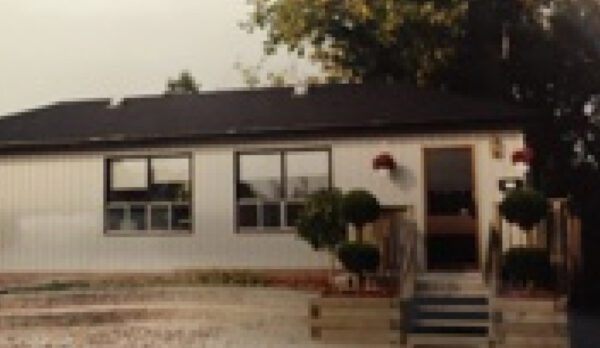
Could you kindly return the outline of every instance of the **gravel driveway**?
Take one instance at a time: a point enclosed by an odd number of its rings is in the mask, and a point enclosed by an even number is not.
[[[199,347],[328,347],[311,341],[308,325],[308,302],[316,294],[309,292],[264,288],[200,287],[186,290],[186,296],[168,296],[168,303],[172,304],[171,315],[167,318],[147,318],[94,325],[45,326],[21,327],[1,331],[0,336],[0,347]],[[42,310],[59,311],[90,307],[89,303],[84,305],[80,303],[70,304],[62,298],[59,306],[53,305]],[[181,308],[181,315],[172,314],[174,308]],[[4,316],[10,309],[6,306],[0,309]],[[31,308],[15,308],[11,311],[33,310]],[[132,303],[118,303],[114,306],[128,305]],[[157,304],[149,300],[148,306]],[[3,300],[7,303],[6,299],[0,298],[0,306]],[[182,297],[179,301],[172,299]],[[51,294],[58,297],[63,295]]]

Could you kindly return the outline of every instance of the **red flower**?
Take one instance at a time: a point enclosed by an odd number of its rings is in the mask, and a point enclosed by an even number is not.
[[[391,170],[395,169],[396,165],[394,158],[392,157],[390,153],[386,152],[383,152],[379,154],[373,159],[373,168],[374,170],[383,169]]]
[[[533,160],[534,154],[533,150],[529,148],[525,148],[513,152],[512,156],[512,160],[513,164],[520,163],[530,164]]]

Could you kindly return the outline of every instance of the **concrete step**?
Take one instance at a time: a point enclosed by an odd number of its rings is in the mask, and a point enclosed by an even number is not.
[[[471,281],[469,280],[483,281],[483,277],[481,273],[477,272],[425,272],[417,275],[417,280],[462,280]]]
[[[489,333],[491,325],[489,291],[485,285],[480,274],[470,272],[468,273],[430,273],[422,274],[417,280],[415,297],[412,303],[411,320],[410,318],[411,328],[407,336],[408,347],[422,346],[489,347]]]
[[[417,275],[416,282],[425,283],[442,283],[475,284],[485,284],[483,279],[480,275],[476,275],[446,274],[444,273],[440,274],[436,274],[426,273],[418,276]]]
[[[421,297],[443,297],[472,296],[481,296],[486,297],[490,294],[488,289],[479,273],[425,273],[418,276],[415,284],[416,296]]]
[[[420,281],[415,284],[415,289],[417,292],[424,291],[433,291],[456,292],[460,293],[464,291],[467,292],[475,291],[482,292],[488,292],[487,288],[484,283],[466,282],[432,282],[428,281],[426,282]]]

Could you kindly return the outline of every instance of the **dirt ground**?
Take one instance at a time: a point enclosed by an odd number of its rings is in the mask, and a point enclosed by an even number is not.
[[[316,293],[264,288],[236,288],[230,287],[214,288],[198,289],[200,301],[169,302],[182,308],[182,315],[169,318],[146,319],[94,325],[46,326],[21,327],[0,331],[0,347],[192,347],[332,347],[311,341],[308,325],[308,302]],[[73,307],[63,303],[60,308],[51,307],[51,312]],[[0,305],[0,314],[4,311]],[[4,313],[8,311],[5,306]]]

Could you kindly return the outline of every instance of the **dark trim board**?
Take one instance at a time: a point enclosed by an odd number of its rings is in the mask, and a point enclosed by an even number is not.
[[[144,138],[115,141],[80,141],[69,143],[13,144],[0,144],[0,156],[11,156],[39,154],[95,152],[106,151],[134,150],[165,147],[189,147],[213,145],[253,143],[262,143],[280,141],[312,141],[326,139],[336,140],[352,138],[380,138],[394,136],[415,136],[463,134],[471,134],[510,131],[524,132],[525,126],[515,122],[508,121],[504,124],[472,127],[460,126],[456,125],[451,127],[439,128],[430,127],[426,128],[417,127],[398,130],[393,128],[381,129],[371,129],[363,127],[352,129],[338,129],[327,131],[308,132],[304,131],[282,131],[262,134],[195,136],[187,136],[168,138]]]

